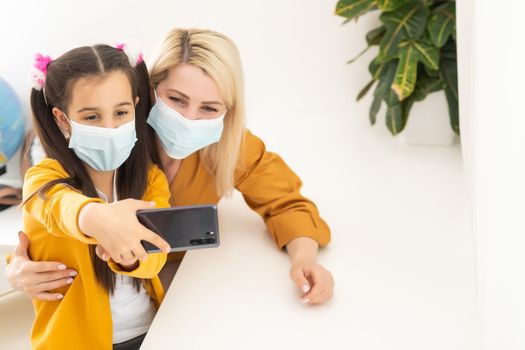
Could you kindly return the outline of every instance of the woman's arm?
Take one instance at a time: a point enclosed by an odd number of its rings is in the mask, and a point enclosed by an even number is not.
[[[330,240],[330,231],[327,225],[321,217],[315,204],[300,193],[302,183],[300,179],[286,164],[281,157],[274,153],[266,151],[264,143],[250,132],[246,130],[240,165],[241,169],[236,172],[236,188],[242,193],[247,204],[263,218],[274,240],[279,248],[286,248],[290,257],[292,265],[290,276],[302,294],[301,302],[316,304],[325,303],[333,294],[333,278],[330,272],[317,263],[318,247],[327,245]]]
[[[318,248],[318,243],[313,239],[306,237],[299,237],[289,242],[286,247],[288,253],[291,261],[290,277],[302,294],[300,301],[304,303],[315,304],[323,304],[333,297],[334,282],[332,274],[317,262]]]
[[[5,269],[8,282],[13,289],[24,293],[30,298],[45,301],[52,301],[63,298],[63,294],[48,292],[51,290],[70,285],[77,274],[77,271],[68,268],[60,262],[56,262],[32,261],[28,256],[29,238],[23,232],[19,232],[19,242],[13,254],[8,258],[9,262]]]

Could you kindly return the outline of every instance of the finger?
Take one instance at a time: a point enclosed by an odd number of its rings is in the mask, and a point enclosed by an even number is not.
[[[70,269],[68,270],[61,271],[45,272],[36,274],[35,282],[37,282],[34,284],[38,284],[57,280],[62,279],[66,279],[70,277],[75,277],[78,273],[74,270]]]
[[[323,295],[329,290],[331,282],[325,275],[327,271],[321,268],[317,267],[308,271],[307,274],[310,278],[313,283],[311,290],[302,298],[303,300],[307,299],[309,303],[315,304],[320,303],[323,299]]]
[[[22,270],[25,272],[39,273],[44,272],[61,270],[65,270],[68,268],[64,264],[59,262],[37,261],[32,261],[30,260],[25,262],[21,266]]]
[[[151,209],[155,207],[156,203],[152,201],[146,201],[130,199],[129,202],[130,200],[131,205],[134,210]]]
[[[130,246],[126,244],[122,244],[118,246],[103,248],[109,256],[110,257],[106,260],[112,259],[113,261],[114,262],[119,264],[123,263],[124,256],[128,257],[127,256],[127,253],[129,253],[129,248],[125,248]]]
[[[315,304],[317,305],[325,303],[330,299],[332,298],[333,294],[333,290],[331,289],[326,289],[317,297],[312,299],[310,302],[310,304]]]
[[[321,291],[318,295],[310,297],[310,304],[322,304],[328,301],[333,295],[333,285],[329,282],[326,287],[321,287]]]
[[[37,294],[32,298],[37,299],[43,301],[55,301],[63,299],[63,295],[59,293],[54,293],[42,292]]]
[[[122,259],[120,253],[111,253],[110,251],[109,255],[110,253],[110,259],[114,260],[112,261],[118,264],[122,263]]]
[[[57,289],[61,287],[68,286],[72,284],[74,280],[74,278],[70,277],[69,278],[65,278],[53,281],[41,283],[36,286],[33,288],[34,292],[34,294],[37,294],[43,292],[48,292],[52,290]]]
[[[148,254],[140,243],[136,244],[132,251],[133,251],[135,258],[142,262],[147,260],[148,256]]]
[[[169,252],[171,248],[169,244],[162,238],[158,235],[150,230],[144,227],[143,226],[142,240],[146,241],[150,243],[159,248],[162,252],[166,253],[170,253]]]
[[[109,254],[102,246],[98,245],[97,245],[95,250],[96,254],[101,260],[106,261],[108,260],[110,256]]]
[[[290,272],[290,276],[292,280],[300,292],[305,293],[306,293],[310,290],[311,286],[304,273],[302,267],[293,267]]]
[[[19,240],[14,254],[16,255],[20,255],[25,257],[28,258],[29,239],[27,235],[22,231],[18,231],[18,238]]]
[[[134,263],[137,260],[133,253],[130,249],[124,249],[126,250],[122,250],[120,254],[121,260],[121,264],[126,265],[130,265]]]

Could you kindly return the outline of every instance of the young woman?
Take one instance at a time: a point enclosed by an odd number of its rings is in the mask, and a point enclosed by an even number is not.
[[[330,230],[321,218],[315,205],[300,194],[301,180],[277,154],[266,151],[264,143],[245,128],[244,93],[240,58],[235,44],[222,34],[208,30],[174,29],[166,37],[150,70],[152,93],[156,100],[147,122],[154,130],[158,153],[152,156],[162,164],[168,178],[171,194],[170,205],[189,205],[216,202],[236,189],[242,193],[247,204],[263,218],[278,248],[287,250],[291,260],[290,275],[300,294],[300,301],[311,304],[323,304],[332,297],[334,285],[332,274],[317,262],[318,247],[328,244],[330,240]],[[38,295],[42,298],[53,298],[54,294],[46,294],[42,282],[50,280],[64,281],[66,272],[57,271],[58,261],[47,265],[43,262],[31,262],[24,255],[24,248],[29,242],[22,237],[21,247],[7,270],[8,278],[14,287],[31,295]],[[117,223],[112,229],[121,230]]]
[[[146,113],[148,109],[148,78],[144,63],[132,62],[138,66],[134,68],[123,50],[105,45],[73,49],[55,60],[39,56],[36,66],[39,72],[37,84],[31,94],[31,105],[36,130],[48,157],[26,172],[23,189],[24,229],[31,241],[30,256],[37,260],[58,260],[74,269],[78,275],[66,281],[67,287],[52,286],[59,295],[54,302],[34,300],[35,318],[31,336],[33,349],[109,349],[114,348],[137,349],[151,322],[163,296],[163,290],[157,275],[167,259],[164,253],[147,255],[139,242],[146,239],[167,253],[169,245],[158,236],[141,226],[135,216],[136,209],[153,207],[150,202],[162,207],[169,206],[168,184],[165,175],[151,162],[147,138],[135,136],[146,134]],[[100,230],[100,226],[111,217],[124,223],[119,231]],[[96,256],[95,247],[98,243],[108,256],[103,260]],[[149,202],[135,201],[131,198],[140,199]]]

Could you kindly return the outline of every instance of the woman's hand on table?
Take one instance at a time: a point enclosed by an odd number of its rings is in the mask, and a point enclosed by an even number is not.
[[[325,303],[332,298],[334,289],[334,280],[330,271],[317,262],[317,257],[318,243],[313,239],[306,237],[299,237],[289,242],[286,247],[291,260],[290,276],[292,280],[301,294],[300,301],[306,304],[312,304],[316,305]]]

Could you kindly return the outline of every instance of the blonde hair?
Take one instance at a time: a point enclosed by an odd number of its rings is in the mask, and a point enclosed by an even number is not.
[[[219,196],[230,196],[234,187],[234,176],[236,168],[240,165],[238,161],[244,133],[245,123],[245,109],[243,87],[243,81],[240,56],[234,43],[227,37],[211,30],[187,29],[175,28],[169,32],[159,48],[157,55],[151,66],[150,73],[150,80],[154,89],[166,78],[170,69],[182,63],[189,64],[199,67],[215,81],[226,104],[228,110],[224,120],[224,129],[220,141],[199,151],[205,167],[216,177],[215,187]]]

